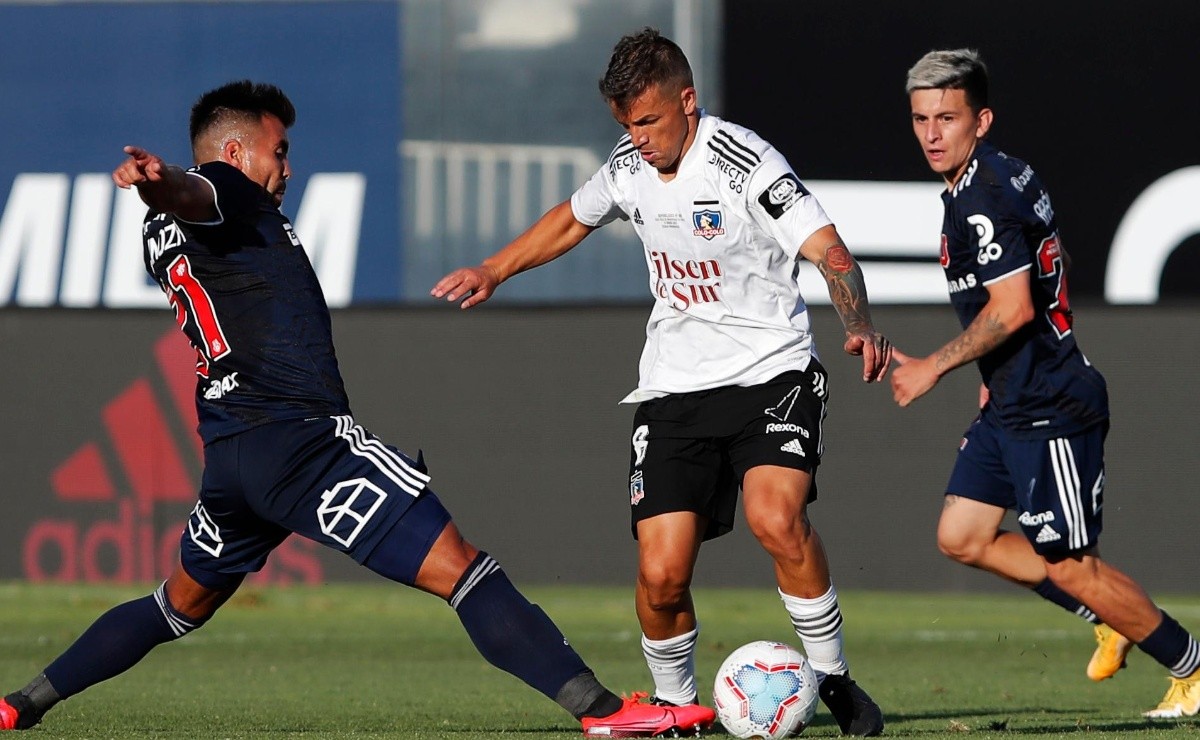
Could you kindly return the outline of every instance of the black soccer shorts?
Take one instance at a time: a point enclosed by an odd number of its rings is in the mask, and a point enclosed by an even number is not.
[[[815,474],[823,451],[822,428],[828,397],[827,371],[813,358],[805,371],[788,371],[762,384],[747,387],[735,386],[665,396],[641,403],[635,412],[630,463],[631,526],[636,539],[638,522],[660,514],[682,511],[695,512],[710,519],[703,539],[719,537],[732,529],[740,484],[748,469],[765,464],[808,471],[815,477],[808,501],[816,499]]]

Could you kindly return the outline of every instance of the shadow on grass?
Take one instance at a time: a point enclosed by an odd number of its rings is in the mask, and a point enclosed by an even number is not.
[[[1179,721],[1155,722],[1140,717],[1118,718],[1094,717],[1095,708],[1038,706],[1010,708],[1002,712],[992,709],[957,709],[953,711],[909,712],[894,712],[887,716],[889,734],[908,736],[943,734],[947,732],[993,732],[1022,736],[1080,733],[1126,733],[1130,732],[1173,729],[1187,722]],[[940,719],[948,721],[949,726],[942,728],[905,728],[904,723]],[[1038,716],[1045,717],[1047,721],[1038,723]],[[1192,727],[1200,731],[1200,724],[1193,723]],[[823,723],[815,722],[813,727]]]

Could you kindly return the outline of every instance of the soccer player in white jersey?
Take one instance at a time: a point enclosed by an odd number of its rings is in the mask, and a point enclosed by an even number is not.
[[[844,350],[863,357],[863,381],[882,381],[891,358],[891,345],[872,325],[862,273],[827,216],[778,151],[749,130],[708,114],[699,108],[689,63],[679,47],[650,28],[619,41],[599,87],[617,122],[627,131],[598,172],[569,199],[546,212],[530,229],[478,266],[455,270],[436,284],[431,293],[469,308],[488,299],[505,279],[564,254],[597,228],[618,218],[631,219],[644,247],[654,305],[649,319],[638,388],[624,400],[638,405],[631,442],[630,499],[634,535],[640,545],[636,608],[657,702],[688,706],[698,701],[694,671],[698,624],[689,588],[701,542],[731,530],[740,486],[748,527],[774,561],[779,594],[820,681],[820,694],[844,734],[873,736],[884,729],[881,709],[850,677],[843,647],[841,614],[822,543],[807,514],[820,455],[829,381],[816,356],[807,309],[796,280],[801,256],[819,268],[846,331]]]

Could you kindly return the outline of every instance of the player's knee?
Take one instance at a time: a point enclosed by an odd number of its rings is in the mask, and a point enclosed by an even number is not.
[[[657,611],[673,611],[686,602],[690,586],[690,575],[681,570],[661,567],[642,568],[639,574],[639,584],[644,595],[646,604],[650,609]]]
[[[937,544],[940,552],[951,559],[966,565],[978,565],[983,559],[986,543],[967,532],[946,528],[939,528],[937,535]]]
[[[775,509],[747,516],[748,525],[752,533],[762,546],[774,559],[798,562],[803,561],[808,541],[812,535],[811,525],[805,516],[797,516],[795,512]]]
[[[1097,576],[1097,562],[1095,558],[1078,555],[1067,555],[1063,556],[1049,556],[1045,558],[1047,574],[1053,582],[1065,591],[1073,595],[1082,592]]]

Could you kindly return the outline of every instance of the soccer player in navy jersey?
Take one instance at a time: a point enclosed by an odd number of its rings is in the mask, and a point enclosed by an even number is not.
[[[975,361],[983,377],[979,416],[966,431],[947,487],[937,535],[940,549],[956,561],[995,573],[1097,623],[1098,648],[1088,667],[1088,677],[1101,681],[1119,670],[1134,643],[1170,671],[1171,685],[1161,704],[1143,715],[1156,719],[1195,715],[1200,708],[1200,647],[1189,633],[1152,601],[1138,584],[1098,556],[1104,484],[1103,446],[1109,423],[1106,383],[1077,346],[1067,292],[1068,258],[1061,241],[1051,199],[1031,166],[998,150],[985,139],[992,123],[986,67],[975,50],[931,51],[909,70],[907,80],[913,130],[929,164],[947,183],[940,260],[963,332],[926,358],[893,352],[899,366],[891,378],[895,401],[906,407],[931,390],[945,373]],[[1023,535],[999,529],[1007,509],[1016,509]]]
[[[128,157],[112,173],[116,185],[135,188],[150,210],[142,227],[146,268],[165,292],[179,324],[196,351],[197,403],[205,461],[199,500],[182,534],[180,561],[172,575],[150,595],[110,609],[26,687],[0,700],[0,730],[32,728],[53,705],[132,667],[154,647],[199,629],[233,595],[247,574],[260,569],[273,548],[294,532],[343,552],[377,574],[446,599],[487,661],[521,679],[581,720],[585,734],[632,737],[698,729],[690,711],[623,700],[602,686],[546,614],[515,589],[496,561],[465,540],[432,490],[425,466],[380,441],[353,420],[335,356],[329,312],[316,277],[294,230],[279,209],[291,174],[287,131],[296,118],[293,105],[277,87],[242,80],[205,93],[192,109],[190,129],[195,167],[185,171],[136,146],[125,147]]]

